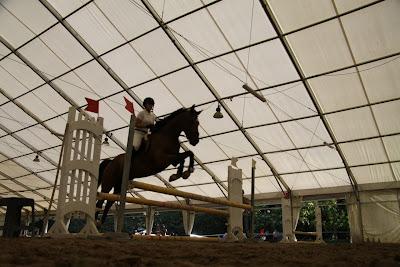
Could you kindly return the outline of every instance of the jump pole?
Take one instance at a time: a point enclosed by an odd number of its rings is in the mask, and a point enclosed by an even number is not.
[[[117,232],[120,233],[122,232],[124,224],[124,215],[126,198],[127,188],[131,166],[132,151],[133,143],[134,132],[135,120],[135,115],[133,112],[130,119],[128,139],[126,149],[127,150],[125,155],[124,164],[123,174],[122,178],[121,189],[120,197],[118,201],[120,202],[119,206],[117,210]]]
[[[151,206],[155,206],[175,209],[180,210],[184,210],[202,212],[214,215],[225,217],[229,217],[229,212],[227,211],[209,208],[200,207],[196,206],[181,204],[165,202],[139,198],[133,197],[125,197],[125,202],[143,205]],[[121,201],[121,196],[116,194],[97,193],[97,199],[107,200],[114,201]]]
[[[166,194],[175,196],[179,196],[185,198],[203,201],[206,202],[233,207],[250,210],[252,209],[251,205],[243,204],[230,201],[222,199],[220,199],[204,196],[175,189],[158,186],[141,182],[133,181],[131,181],[130,184],[131,187],[137,188],[145,190],[150,191]]]

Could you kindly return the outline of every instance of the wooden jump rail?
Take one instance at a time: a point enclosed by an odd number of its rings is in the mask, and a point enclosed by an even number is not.
[[[129,203],[133,203],[142,205],[153,206],[163,207],[175,209],[201,212],[224,217],[229,217],[229,212],[227,211],[209,208],[200,207],[196,206],[181,204],[165,202],[158,201],[138,198],[134,197],[129,197],[127,196],[125,201]],[[114,201],[120,201],[120,195],[103,193],[97,193],[97,199],[100,199]]]
[[[185,198],[203,201],[206,202],[233,207],[250,210],[252,209],[251,205],[243,204],[230,201],[222,199],[213,198],[196,194],[178,190],[176,189],[163,187],[136,181],[131,181],[130,184],[130,188],[133,188],[132,187],[155,192],[171,195],[175,196],[179,196]]]

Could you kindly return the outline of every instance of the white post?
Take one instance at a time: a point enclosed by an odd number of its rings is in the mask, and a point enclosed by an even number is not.
[[[192,232],[194,224],[195,217],[195,213],[194,211],[190,211],[182,210],[183,226],[184,226],[185,234],[189,236]],[[186,201],[186,205],[190,205],[190,201],[188,198]]]
[[[148,206],[146,212],[146,234],[149,235],[152,233],[152,229],[154,224],[154,219],[155,211],[154,207]]]
[[[282,215],[283,237],[282,242],[293,242],[295,241],[295,237],[293,233],[293,224],[291,206],[290,198],[283,198],[285,197],[281,198],[282,214]]]
[[[236,166],[237,158],[232,158],[230,167],[228,165],[228,200],[234,202],[243,204],[242,187],[242,170]],[[227,232],[228,240],[232,241],[245,239],[245,236],[243,232],[243,209],[232,207],[228,207],[229,214]]]

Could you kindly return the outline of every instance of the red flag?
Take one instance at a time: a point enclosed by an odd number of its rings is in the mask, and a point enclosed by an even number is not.
[[[133,103],[126,98],[124,97],[125,102],[126,104],[125,106],[126,110],[127,110],[133,114],[134,112],[134,108]]]
[[[88,98],[85,97],[85,98],[87,102],[87,107],[84,109],[90,112],[99,113],[99,101],[97,100],[95,100]]]

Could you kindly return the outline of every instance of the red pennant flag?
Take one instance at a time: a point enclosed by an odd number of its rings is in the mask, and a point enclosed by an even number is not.
[[[90,112],[99,113],[99,101],[88,98],[85,97],[85,98],[87,102],[87,107],[84,109]]]
[[[125,102],[126,104],[125,106],[126,110],[127,110],[133,114],[134,112],[134,108],[133,103],[126,98],[124,97]]]

